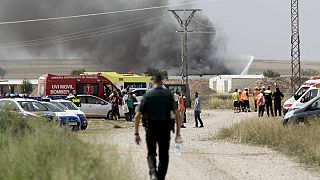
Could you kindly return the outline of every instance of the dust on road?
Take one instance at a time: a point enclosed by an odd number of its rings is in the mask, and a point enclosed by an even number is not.
[[[184,141],[182,155],[180,156],[174,153],[174,145],[171,141],[169,171],[168,169],[167,180],[199,180],[226,179],[250,179],[254,180],[259,179],[320,179],[318,174],[305,170],[303,166],[287,157],[267,148],[255,147],[245,145],[235,144],[228,142],[213,140],[209,138],[215,135],[222,127],[226,127],[247,118],[255,115],[255,113],[244,114],[235,114],[229,111],[223,111],[212,110],[208,111],[203,111],[202,116],[206,128],[193,128],[194,124],[192,114],[188,112],[188,123],[185,125],[189,128],[182,129],[182,136]],[[133,128],[123,128],[110,131],[113,133],[103,133],[91,134],[89,138],[83,138],[87,141],[109,147],[109,145],[116,145],[120,154],[124,161],[131,159],[132,169],[134,175],[133,179],[148,179],[148,170],[146,158],[146,145],[144,141],[141,146],[134,145],[134,133]],[[144,132],[141,137],[144,138]]]

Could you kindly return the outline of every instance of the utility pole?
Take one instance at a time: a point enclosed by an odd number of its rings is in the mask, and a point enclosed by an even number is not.
[[[180,25],[182,30],[177,32],[181,32],[181,63],[182,69],[181,73],[182,77],[182,83],[184,84],[188,84],[188,51],[187,47],[188,43],[187,44],[188,38],[188,27],[190,23],[196,12],[201,11],[203,10],[199,9],[183,9],[185,10],[179,9],[175,9],[177,10],[167,10],[173,14]],[[188,13],[188,16],[186,16],[186,13]]]
[[[291,51],[291,58],[292,56],[291,63],[291,67],[292,71],[291,78],[291,84],[293,93],[299,88],[301,81],[300,82],[301,74],[300,53],[300,44],[299,25],[299,11],[298,0],[291,0],[291,28],[292,32],[291,41],[292,46]]]

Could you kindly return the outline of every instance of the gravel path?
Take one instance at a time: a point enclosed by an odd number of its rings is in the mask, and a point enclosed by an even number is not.
[[[255,147],[244,145],[229,143],[230,142],[208,140],[208,137],[215,135],[220,128],[229,126],[234,123],[255,114],[248,114],[235,114],[225,111],[204,111],[201,118],[204,120],[205,128],[192,128],[194,124],[191,116],[188,112],[188,119],[189,123],[185,124],[188,128],[182,130],[182,135],[184,142],[182,155],[180,156],[174,153],[174,147],[173,140],[170,150],[170,162],[167,177],[168,180],[199,180],[226,179],[250,179],[254,180],[261,179],[320,179],[320,175],[305,170],[303,166],[297,163],[283,155],[267,148]],[[148,169],[146,159],[146,149],[144,140],[142,146],[136,146],[133,142],[133,129],[117,129],[109,136],[102,134],[98,134],[93,141],[94,143],[110,145],[117,145],[120,153],[124,160],[130,159],[133,163],[132,168],[135,175],[135,179],[147,179]],[[141,137],[144,139],[144,133]]]

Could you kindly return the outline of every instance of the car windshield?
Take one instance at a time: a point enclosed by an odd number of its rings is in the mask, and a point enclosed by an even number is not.
[[[54,104],[48,103],[44,103],[43,105],[47,107],[50,111],[55,112],[64,112],[64,110],[59,107],[55,106]]]
[[[51,103],[60,108],[64,110],[68,110],[68,108],[61,103],[59,102],[51,102]]]
[[[61,102],[67,109],[72,110],[78,110],[78,107],[74,104],[71,102]]]
[[[26,111],[33,112],[44,111],[48,111],[48,108],[47,108],[43,105],[40,103],[36,101],[18,101],[18,102],[22,109],[24,109]]]

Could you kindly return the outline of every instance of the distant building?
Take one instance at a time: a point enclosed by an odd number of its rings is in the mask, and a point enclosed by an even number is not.
[[[210,89],[211,89],[218,93],[227,93],[231,92],[235,89],[242,89],[246,87],[251,88],[253,87],[248,87],[253,83],[258,80],[264,78],[263,75],[221,75],[211,78],[209,81],[209,85]]]
[[[0,80],[0,97],[3,96],[8,93],[11,94],[19,94],[20,92],[20,85],[22,84],[23,80],[24,79],[3,79],[5,80]],[[38,81],[37,79],[34,79],[30,80],[30,81],[33,86],[34,91],[35,90],[37,89]]]

